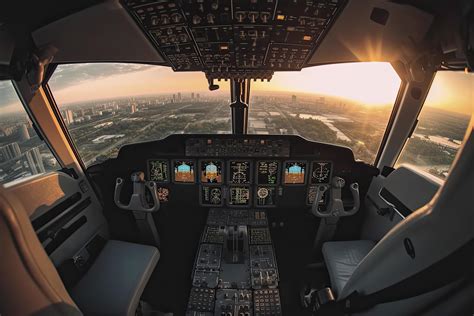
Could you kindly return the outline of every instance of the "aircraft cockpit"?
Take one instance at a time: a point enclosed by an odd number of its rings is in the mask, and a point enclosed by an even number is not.
[[[474,289],[472,279],[474,155],[473,123],[474,103],[474,6],[471,1],[305,0],[92,0],[71,2],[43,1],[0,5],[0,271],[0,315],[226,316],[337,315],[471,315]]]

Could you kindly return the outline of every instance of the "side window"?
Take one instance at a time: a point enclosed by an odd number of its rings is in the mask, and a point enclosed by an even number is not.
[[[445,179],[457,152],[461,146],[463,138],[474,110],[474,74],[450,71],[440,71],[436,75],[422,110],[418,118],[418,124],[412,136],[408,141],[397,162],[396,167],[401,164],[409,164],[425,171],[441,179]]]
[[[0,81],[0,184],[12,183],[19,180],[39,174],[59,169],[59,164],[47,145],[40,139],[33,128],[32,123],[19,98],[15,90],[11,81]]]

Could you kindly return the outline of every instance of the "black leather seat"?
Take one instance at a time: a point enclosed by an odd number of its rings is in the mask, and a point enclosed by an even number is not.
[[[375,242],[368,240],[356,240],[354,241],[347,241],[327,242],[323,244],[322,250],[324,258],[328,271],[333,291],[339,295],[349,279],[359,264],[363,259],[372,249],[375,245]]]
[[[106,245],[90,269],[72,290],[71,295],[73,299],[81,311],[86,315],[101,315],[134,316],[142,293],[159,259],[160,254],[157,248],[151,246],[136,244],[114,240],[109,240]]]

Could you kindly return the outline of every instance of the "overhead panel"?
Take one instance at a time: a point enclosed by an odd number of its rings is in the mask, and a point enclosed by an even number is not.
[[[303,0],[189,0],[175,1],[125,0],[124,5],[164,57],[175,71],[204,71],[209,79],[247,78],[254,79],[270,79],[274,71],[296,71],[301,70],[322,39],[325,32],[343,6],[344,0],[321,0],[317,1]]]

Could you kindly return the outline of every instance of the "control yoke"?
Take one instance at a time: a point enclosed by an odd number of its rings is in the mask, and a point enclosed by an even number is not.
[[[160,206],[156,184],[151,181],[144,181],[144,172],[134,172],[131,176],[131,180],[133,184],[133,192],[131,196],[130,201],[127,205],[121,203],[120,198],[121,193],[124,182],[122,178],[117,178],[115,186],[114,199],[115,203],[119,208],[132,211],[142,238],[144,242],[158,246],[160,243],[158,234],[154,220],[151,214],[159,210]],[[146,197],[146,192],[147,188],[152,198],[153,202],[151,206]]]
[[[117,178],[116,181],[114,197],[115,204],[120,208],[126,210],[145,212],[156,212],[160,208],[160,204],[158,196],[157,188],[155,183],[151,181],[144,181],[144,172],[134,172],[131,176],[131,180],[133,184],[133,193],[131,197],[128,205],[123,204],[120,200],[120,196],[121,192],[124,182],[122,178]],[[153,200],[153,205],[150,206],[146,199],[146,189],[148,189],[150,193]]]
[[[343,204],[341,190],[345,185],[345,181],[343,178],[335,176],[332,180],[330,185],[323,184],[316,187],[316,191],[315,198],[312,204],[312,214],[318,217],[335,217],[350,216],[355,214],[359,209],[360,205],[359,188],[358,183],[354,183],[350,184],[350,191],[351,191],[354,203],[353,207],[349,210],[345,210]],[[325,211],[319,210],[319,203],[323,197],[324,193],[330,189],[329,200]]]

